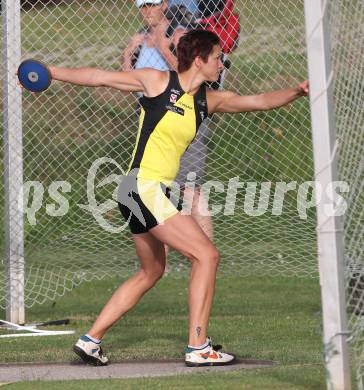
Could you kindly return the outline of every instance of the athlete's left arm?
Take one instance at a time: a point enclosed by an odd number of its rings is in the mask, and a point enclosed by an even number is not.
[[[253,111],[262,111],[274,109],[288,104],[300,97],[309,95],[309,85],[307,80],[292,88],[269,92],[257,95],[247,96],[241,96],[235,93],[228,91],[223,91],[207,90],[207,101],[210,115],[215,112],[222,112],[233,113]]]

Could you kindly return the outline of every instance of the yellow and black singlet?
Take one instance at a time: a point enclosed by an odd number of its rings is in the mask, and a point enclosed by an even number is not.
[[[171,71],[169,83],[165,91],[159,95],[151,98],[143,96],[140,100],[141,108],[139,127],[136,144],[129,169],[139,169],[138,177],[141,177],[158,181],[168,185],[172,182],[178,173],[180,158],[194,138],[201,123],[207,116],[206,90],[203,84],[194,96],[188,94],[183,91],[179,83],[177,72]]]
[[[127,220],[133,233],[141,233],[145,232],[178,212],[176,208],[169,200],[165,190],[173,181],[178,172],[181,157],[195,137],[199,127],[208,114],[205,84],[201,85],[198,91],[193,95],[188,94],[181,88],[176,71],[170,71],[169,82],[165,91],[155,97],[147,97],[143,96],[140,100],[141,109],[139,127],[135,146],[127,175],[120,184],[118,192],[119,207],[123,215]]]

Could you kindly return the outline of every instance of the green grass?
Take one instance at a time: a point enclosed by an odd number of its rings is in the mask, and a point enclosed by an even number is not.
[[[90,65],[96,65],[95,56],[102,59],[105,63],[115,61],[116,53],[100,56],[100,44],[103,48],[112,46],[119,51],[117,59],[119,59],[120,51],[126,44],[130,36],[138,30],[140,22],[137,18],[137,11],[134,7],[129,13],[127,30],[121,26],[121,22],[125,17],[128,7],[123,1],[96,1],[83,4],[77,3],[43,7],[36,8],[22,13],[22,41],[26,53],[37,52],[47,56],[57,52],[61,61],[70,61],[74,63],[80,60],[80,57],[86,58]],[[80,47],[80,42],[86,42],[82,49],[87,49],[87,53],[83,50],[83,55],[79,53]],[[45,48],[45,40],[49,41]]]
[[[324,386],[324,370],[322,364],[321,323],[319,286],[317,280],[288,278],[247,278],[218,278],[215,301],[210,322],[209,335],[242,358],[269,360],[276,362],[275,367],[262,370],[242,371],[221,375],[200,376],[120,381],[71,382],[72,388],[82,388],[86,383],[96,387],[102,383],[112,386],[122,385],[152,388],[156,386],[174,386],[178,383],[189,386],[221,384],[222,388],[236,388],[241,383],[248,388],[276,388],[284,389],[319,388]],[[132,312],[110,329],[104,340],[104,346],[113,361],[128,359],[163,359],[182,358],[186,340],[187,316],[187,278],[176,279],[166,275],[156,287],[147,294]],[[77,336],[88,329],[105,302],[121,281],[115,278],[85,284],[63,297],[28,310],[27,315],[28,322],[66,318],[70,318],[72,324],[53,329],[75,329],[76,336],[3,339],[0,362],[61,362],[75,360],[70,348]],[[18,384],[9,387],[31,389],[35,384]]]

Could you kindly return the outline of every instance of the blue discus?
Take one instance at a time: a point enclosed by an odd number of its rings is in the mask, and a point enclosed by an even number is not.
[[[18,69],[18,78],[22,86],[28,90],[32,92],[39,92],[43,91],[47,89],[51,83],[52,79],[51,74],[49,69],[46,65],[39,61],[32,59],[28,59],[21,63]]]

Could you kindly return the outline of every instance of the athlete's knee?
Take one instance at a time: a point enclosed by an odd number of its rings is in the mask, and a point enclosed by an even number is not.
[[[164,273],[165,269],[165,264],[163,264],[158,262],[152,265],[147,268],[142,268],[141,271],[143,276],[147,283],[154,285],[156,283],[161,279]]]
[[[218,250],[215,246],[212,245],[208,247],[204,247],[197,255],[193,256],[195,261],[197,261],[201,263],[201,264],[218,267],[220,260],[220,254]]]
[[[220,253],[217,248],[213,246],[213,248],[210,254],[209,253],[211,261],[217,268],[219,266],[220,260]]]

